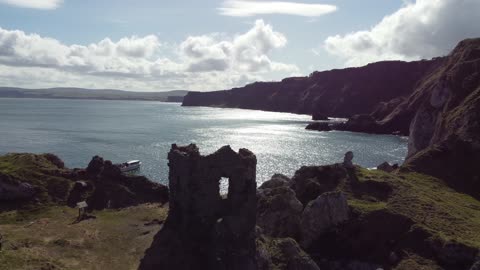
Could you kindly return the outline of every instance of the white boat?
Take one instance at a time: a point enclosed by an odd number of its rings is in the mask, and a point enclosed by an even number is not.
[[[127,172],[139,169],[142,163],[138,160],[132,160],[124,163],[119,164],[119,169],[120,167],[121,172]]]

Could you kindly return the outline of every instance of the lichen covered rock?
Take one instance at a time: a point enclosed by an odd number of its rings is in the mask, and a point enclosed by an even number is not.
[[[349,216],[349,210],[346,197],[343,193],[337,192],[329,192],[321,195],[316,199],[308,203],[303,212],[300,225],[301,239],[301,243],[303,247],[309,247],[312,242],[316,240],[323,233],[335,226],[347,221]]]
[[[261,227],[266,235],[274,237],[297,237],[298,233],[301,214],[303,210],[303,206],[300,201],[296,198],[294,191],[287,186],[281,186],[279,187],[258,189],[257,196],[258,200],[257,205],[257,226]]]

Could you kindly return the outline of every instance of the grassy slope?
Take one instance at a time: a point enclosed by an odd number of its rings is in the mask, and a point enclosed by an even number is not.
[[[154,204],[149,204],[118,210],[106,210],[93,213],[97,218],[73,224],[77,214],[77,210],[66,207],[54,206],[35,211],[21,212],[15,211],[0,213],[0,231],[3,236],[3,247],[0,253],[0,270],[31,269],[136,269],[140,260],[159,229],[160,225],[145,226],[145,223],[155,219],[164,220],[167,214],[167,208]]]
[[[39,193],[36,197],[43,203],[56,202],[65,201],[69,191],[73,182],[58,175],[63,171],[59,168],[49,160],[48,161],[47,155],[23,154],[8,154],[0,157],[0,173],[10,176],[10,181],[19,181],[25,183],[31,184],[40,188]]]
[[[381,201],[375,202],[371,200],[364,200],[356,198],[349,194],[350,205],[362,212],[384,209],[407,216],[411,219],[419,226],[423,227],[437,236],[446,240],[456,241],[476,248],[480,248],[480,202],[470,196],[456,192],[450,188],[441,180],[425,175],[409,172],[403,172],[391,174],[376,170],[371,171],[363,168],[358,170],[357,177],[361,182],[368,181],[386,182],[393,187],[393,192],[386,202]]]

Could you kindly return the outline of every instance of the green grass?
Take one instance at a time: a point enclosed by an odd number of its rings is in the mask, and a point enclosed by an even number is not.
[[[71,180],[61,177],[60,174],[63,170],[48,160],[46,155],[24,154],[8,154],[0,157],[0,173],[7,176],[8,181],[16,183],[20,182],[30,184],[37,187],[39,191],[36,195],[37,200],[44,204],[54,202],[62,202],[66,200],[69,191],[73,183]]]
[[[410,254],[410,255],[399,263],[394,269],[395,270],[440,270],[444,268],[439,267],[434,261],[426,259],[416,255],[412,254]]]
[[[392,192],[387,200],[374,202],[366,200],[353,196],[351,191],[343,187],[347,194],[349,205],[361,213],[366,213],[383,209],[409,217],[416,225],[424,228],[431,232],[436,236],[447,241],[455,241],[476,248],[480,248],[480,202],[470,196],[457,192],[450,188],[442,181],[436,178],[421,174],[410,172],[397,172],[392,174],[376,170],[369,170],[361,168],[357,168],[356,175],[360,183],[371,181],[386,183],[392,188]]]
[[[79,223],[74,223],[78,210],[60,206],[48,207],[31,211],[15,211],[0,213],[0,230],[3,236],[3,247],[0,253],[0,270],[27,269],[50,269],[49,266],[54,266],[58,269],[136,269],[145,251],[150,245],[160,227],[159,225],[145,226],[145,223],[154,219],[164,220],[167,215],[168,207],[162,207],[157,204],[148,204],[119,210],[106,210],[92,213],[97,219],[86,220]]]

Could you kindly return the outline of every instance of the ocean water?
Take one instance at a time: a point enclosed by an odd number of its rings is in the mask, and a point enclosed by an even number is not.
[[[337,131],[329,132],[308,131],[304,129],[310,118],[309,116],[248,110],[194,107],[182,107],[178,104],[136,101],[59,100],[39,99],[18,99],[0,98],[0,154],[11,152],[53,153],[59,156],[68,167],[86,167],[92,156],[99,155],[114,162],[138,159],[144,164],[138,173],[162,183],[167,183],[168,178],[167,154],[173,142],[180,145],[194,143],[198,145],[202,154],[209,154],[224,145],[229,145],[236,151],[240,148],[247,148],[256,154],[258,163],[257,168],[257,179],[259,183],[269,179],[274,173],[282,173],[291,177],[302,165],[320,165],[341,162],[346,151],[354,151],[354,162],[365,167],[374,167],[383,162],[402,163],[407,151],[407,138],[387,135],[375,135]]]

